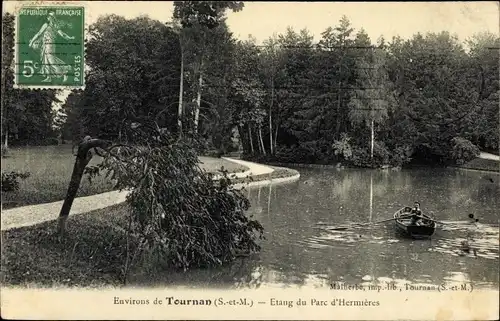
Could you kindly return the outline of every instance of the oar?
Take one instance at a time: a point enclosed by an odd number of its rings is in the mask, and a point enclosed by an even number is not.
[[[450,222],[448,223],[439,221],[424,217],[420,217],[424,220],[430,221],[433,222],[444,225],[451,225],[456,224],[458,223]],[[475,223],[479,222],[479,219],[475,219],[475,222],[471,222],[471,223]]]
[[[397,219],[404,218],[412,215],[403,215],[397,218],[392,218],[374,222],[360,223],[355,223],[352,225],[357,226],[364,226],[369,225],[382,223],[390,221]],[[331,228],[328,228],[328,230],[345,230],[349,228],[350,227],[335,227]]]
[[[440,224],[447,225],[454,224],[458,224],[453,222],[448,223],[435,220],[433,220],[433,219],[421,216],[418,217],[422,219]],[[467,216],[471,219],[474,219],[474,214],[473,215],[472,213]],[[469,222],[471,223],[475,223],[479,222],[479,219],[476,218],[474,222]]]

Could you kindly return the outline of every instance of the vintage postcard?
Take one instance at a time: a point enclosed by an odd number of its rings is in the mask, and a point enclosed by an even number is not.
[[[305,320],[497,320],[499,315],[500,101],[500,39],[498,2],[429,2],[43,1],[3,1],[2,23],[1,200],[1,317],[7,319],[70,320]]]

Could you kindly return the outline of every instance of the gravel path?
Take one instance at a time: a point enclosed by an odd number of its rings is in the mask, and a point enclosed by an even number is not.
[[[500,161],[500,156],[489,153],[483,152],[481,152],[479,158],[494,160]]]
[[[63,201],[19,207],[1,211],[1,231],[21,227],[35,225],[47,221],[54,220],[58,217]],[[71,215],[81,214],[115,205],[125,201],[128,191],[113,191],[89,196],[76,198],[73,203],[70,214]],[[238,178],[269,173],[275,171],[270,167],[250,162],[229,158],[225,158],[226,160],[240,164],[250,168],[247,171],[233,174]]]
[[[245,161],[238,159],[229,158],[223,157],[225,159],[232,162],[248,167],[250,169],[245,173],[249,172],[252,176],[254,175],[269,174],[273,172],[274,170],[273,168],[263,165],[251,162]],[[243,177],[248,175],[249,174],[242,176]]]
[[[58,216],[63,203],[63,201],[58,201],[56,202],[18,207],[6,210],[2,210],[1,217],[1,230],[6,230],[19,227],[35,225],[46,221],[55,220]],[[71,209],[70,216],[72,215],[81,214],[100,209],[124,202],[128,193],[127,191],[114,191],[83,197],[75,198]]]

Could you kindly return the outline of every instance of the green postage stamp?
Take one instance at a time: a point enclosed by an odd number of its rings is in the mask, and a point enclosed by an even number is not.
[[[48,88],[59,89],[70,88],[83,89],[85,84],[84,73],[85,45],[84,39],[85,27],[85,7],[76,5],[54,5],[41,6],[23,6],[16,12],[15,65],[15,84],[17,88]]]

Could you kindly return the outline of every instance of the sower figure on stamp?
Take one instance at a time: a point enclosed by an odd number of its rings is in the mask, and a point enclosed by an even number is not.
[[[61,59],[56,56],[55,41],[58,35],[67,40],[72,40],[76,38],[68,35],[61,30],[62,23],[55,17],[54,12],[50,12],[47,18],[47,22],[43,24],[41,28],[29,42],[30,47],[36,50],[40,50],[41,69],[41,73],[47,77],[42,82],[50,82],[53,76],[57,78],[63,77],[63,82],[67,82],[67,75],[71,70],[71,66],[67,64]]]

